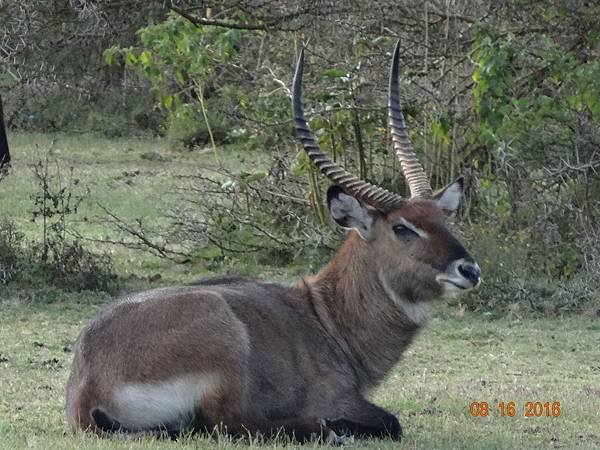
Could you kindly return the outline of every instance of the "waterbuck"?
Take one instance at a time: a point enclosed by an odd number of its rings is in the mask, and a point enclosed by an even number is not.
[[[127,296],[104,311],[83,329],[77,342],[67,390],[67,419],[73,429],[89,429],[101,435],[118,431],[126,433],[165,432],[174,437],[185,431],[212,431],[215,427],[230,434],[272,436],[280,431],[301,441],[319,435],[334,442],[343,435],[400,439],[402,432],[396,416],[367,400],[366,394],[389,373],[426,319],[426,305],[441,294],[471,289],[480,283],[480,270],[470,255],[444,225],[445,216],[457,209],[463,186],[461,179],[434,194],[406,133],[398,92],[398,44],[393,54],[389,91],[389,120],[395,149],[412,194],[409,200],[353,177],[322,153],[304,118],[301,95],[304,56],[301,52],[293,83],[293,114],[296,132],[312,162],[336,184],[327,192],[327,202],[332,218],[350,233],[326,268],[292,286],[239,278],[221,278],[187,286],[162,288]]]

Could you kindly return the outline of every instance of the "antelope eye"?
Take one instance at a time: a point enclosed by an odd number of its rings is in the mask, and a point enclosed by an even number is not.
[[[396,235],[396,236],[400,237],[404,239],[416,237],[418,237],[418,234],[411,229],[401,224],[397,224],[393,226],[393,230]]]

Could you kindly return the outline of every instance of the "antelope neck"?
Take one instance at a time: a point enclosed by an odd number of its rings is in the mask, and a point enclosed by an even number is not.
[[[334,328],[329,332],[337,340],[342,339],[341,347],[352,358],[362,386],[366,388],[376,385],[383,379],[400,358],[403,352],[419,329],[421,324],[413,322],[401,306],[395,303],[395,299],[390,297],[376,270],[368,261],[367,244],[356,232],[352,232],[326,267],[308,281],[315,303],[315,309],[327,328]]]

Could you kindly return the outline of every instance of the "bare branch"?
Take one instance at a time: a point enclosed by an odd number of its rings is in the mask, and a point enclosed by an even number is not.
[[[164,258],[172,260],[177,262],[176,256],[188,258],[190,254],[168,248],[167,245],[158,244],[155,239],[148,237],[148,232],[145,228],[140,218],[136,219],[136,224],[134,225],[128,223],[99,203],[98,205],[106,214],[109,218],[108,222],[118,230],[134,238],[137,242],[109,239],[86,239],[92,241],[117,245],[132,249],[149,251],[155,255]],[[152,235],[157,235],[156,231],[152,231]]]
[[[185,11],[181,9],[174,6],[168,6],[172,11],[180,15],[192,23],[196,25],[217,26],[225,28],[245,30],[255,30],[266,31],[270,28],[264,24],[248,24],[234,23],[230,21],[224,20],[219,20],[200,18],[189,14]]]

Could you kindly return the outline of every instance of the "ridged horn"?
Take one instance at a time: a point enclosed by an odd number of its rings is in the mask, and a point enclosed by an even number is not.
[[[358,178],[333,162],[320,148],[315,137],[311,133],[307,122],[304,116],[302,101],[302,82],[304,62],[304,49],[302,49],[296,67],[292,91],[292,112],[296,134],[309,158],[322,173],[348,193],[367,204],[385,212],[399,206],[404,200],[400,196],[380,187],[371,184]]]
[[[10,159],[10,154],[7,139],[5,126],[4,122],[4,118],[2,100],[0,95],[0,180],[7,173],[11,158]]]
[[[395,47],[391,64],[389,84],[388,117],[390,130],[395,151],[401,165],[403,173],[409,187],[411,193],[411,197],[432,197],[432,191],[429,180],[421,164],[417,158],[412,144],[407,134],[399,96],[398,67],[399,63],[400,41],[398,40]]]

